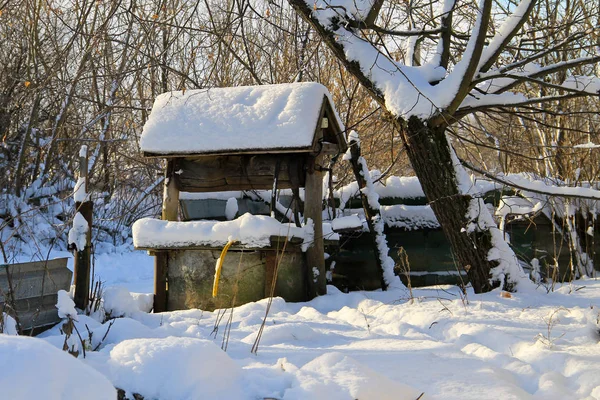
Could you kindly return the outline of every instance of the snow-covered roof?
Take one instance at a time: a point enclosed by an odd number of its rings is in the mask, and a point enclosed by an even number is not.
[[[323,103],[323,99],[327,98],[337,127],[341,130],[343,125],[332,106],[333,102],[327,89],[323,85],[311,82],[301,83],[175,91],[162,94],[156,98],[149,118],[144,127],[140,142],[142,151],[151,155],[224,153],[229,151],[280,150],[311,150]]]

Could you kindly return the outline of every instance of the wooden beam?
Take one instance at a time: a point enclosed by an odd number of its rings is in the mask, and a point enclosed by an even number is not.
[[[188,159],[193,158],[200,158],[214,156],[226,156],[249,155],[254,155],[273,154],[277,155],[286,154],[299,154],[303,153],[305,154],[310,153],[313,149],[307,146],[308,147],[292,148],[281,148],[259,149],[235,150],[236,149],[211,152],[195,153],[163,153],[143,152],[143,156],[147,158],[164,158],[168,159],[173,158],[184,158]]]
[[[308,248],[306,252],[308,291],[308,300],[317,296],[326,294],[326,284],[323,233],[322,221],[323,199],[323,187],[322,183],[323,179],[322,165],[324,161],[324,154],[320,153],[318,155],[309,157],[307,167],[305,182],[305,192],[304,215],[305,221],[312,220],[314,231],[313,243]],[[321,120],[325,114],[325,101],[320,112],[319,123],[315,130],[315,143],[319,143],[323,137],[323,130],[321,127]]]
[[[286,240],[288,241],[287,250],[288,251],[300,251],[300,245],[304,242],[303,238],[293,237],[287,238],[283,236],[270,236],[270,244],[263,247],[256,246],[250,247],[242,245],[238,242],[234,242],[228,251],[247,251],[251,250],[264,251],[274,251],[282,248]],[[145,247],[135,247],[136,250],[145,250],[158,253],[162,251],[177,250],[217,250],[221,251],[227,242],[223,242],[222,244],[215,244],[213,243],[204,245],[200,244],[196,244],[183,246],[167,246]]]
[[[176,160],[168,160],[165,171],[164,190],[163,194],[162,215],[162,220],[174,221],[178,221],[179,203],[179,189],[176,182]],[[154,305],[154,313],[166,311],[167,307],[168,254],[165,252],[157,252],[155,256]]]
[[[179,163],[173,160],[168,160],[165,172],[164,190],[163,194],[162,215],[162,220],[174,221],[178,221],[179,203],[179,188],[177,184],[177,179],[179,167]]]

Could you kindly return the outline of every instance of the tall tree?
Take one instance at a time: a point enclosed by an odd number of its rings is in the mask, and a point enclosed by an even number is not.
[[[574,98],[598,95],[598,78],[572,75],[571,70],[592,66],[600,60],[594,45],[585,39],[595,28],[579,28],[585,15],[596,14],[573,12],[573,8],[589,7],[581,1],[570,8],[570,16],[559,24],[536,26],[526,24],[535,8],[537,15],[549,15],[562,8],[562,2],[539,3],[535,0],[523,0],[518,4],[481,0],[477,6],[470,1],[446,0],[438,4],[429,0],[405,2],[378,0],[288,0],[295,10],[306,19],[345,67],[391,115],[403,141],[407,154],[432,208],[450,242],[460,268],[466,270],[475,292],[489,291],[499,283],[510,288],[524,276],[514,254],[502,237],[480,195],[475,190],[447,135],[450,127],[459,123],[467,114],[513,110],[534,105],[559,102]],[[562,52],[575,46],[587,54],[574,59],[566,57],[560,60],[546,57],[550,52]],[[532,85],[546,89],[534,94],[523,89]],[[565,76],[558,82],[548,78],[558,74]]]

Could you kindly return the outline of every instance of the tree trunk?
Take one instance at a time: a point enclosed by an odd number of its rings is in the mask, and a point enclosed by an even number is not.
[[[488,260],[488,253],[492,247],[491,234],[486,230],[467,233],[466,229],[469,222],[467,217],[471,201],[471,196],[461,194],[459,188],[452,156],[452,151],[446,137],[445,126],[436,127],[432,128],[416,117],[411,117],[406,125],[401,128],[402,137],[411,163],[426,196],[450,244],[460,271],[466,271],[470,281],[476,293],[487,292],[495,286],[490,280],[490,270],[497,264]]]

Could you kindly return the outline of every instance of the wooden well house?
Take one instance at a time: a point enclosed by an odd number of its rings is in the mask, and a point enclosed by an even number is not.
[[[304,301],[326,292],[322,217],[323,203],[323,174],[331,158],[345,152],[347,147],[342,125],[326,88],[318,83],[296,83],[289,84],[195,90],[165,93],[157,98],[143,132],[140,142],[144,157],[166,158],[162,219],[141,219],[133,225],[135,248],[149,250],[155,257],[155,311],[195,308],[210,309],[228,307],[275,295],[281,296],[288,301]],[[271,190],[266,202],[273,208],[277,202],[276,194],[279,189],[291,189],[294,199],[287,215],[289,220],[279,221],[269,216],[242,215],[231,221],[180,221],[179,192],[195,193],[233,191],[257,192]],[[218,294],[213,298],[215,267],[220,256],[224,256]],[[300,200],[299,191],[304,187],[304,200]]]

